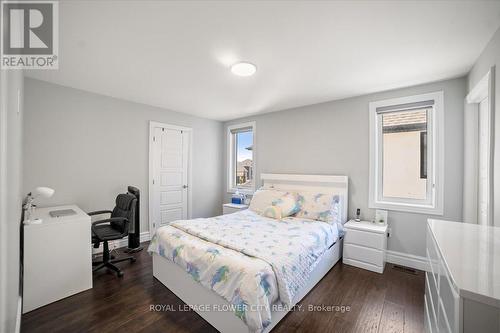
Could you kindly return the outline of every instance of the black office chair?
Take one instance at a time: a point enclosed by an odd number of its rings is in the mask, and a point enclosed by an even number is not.
[[[88,213],[89,216],[104,214],[110,214],[110,218],[93,222],[91,227],[92,233],[92,242],[95,248],[99,247],[100,242],[103,242],[103,248],[102,261],[93,262],[93,271],[106,267],[116,272],[119,277],[123,277],[123,273],[114,263],[126,261],[136,262],[135,258],[131,256],[116,258],[110,255],[108,241],[121,239],[129,235],[129,227],[131,223],[134,223],[137,200],[135,196],[130,193],[126,194],[119,194],[116,199],[116,205],[113,211],[105,210]]]

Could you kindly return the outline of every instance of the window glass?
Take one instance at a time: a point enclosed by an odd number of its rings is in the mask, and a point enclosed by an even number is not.
[[[428,118],[432,108],[424,108],[422,109],[398,111],[382,113],[380,116],[382,119],[382,154],[383,158],[382,165],[383,172],[382,179],[382,197],[393,198],[414,199],[423,200],[427,198],[427,166],[428,164],[427,141]]]
[[[253,187],[254,176],[253,163],[253,133],[252,129],[247,131],[237,132],[234,134],[235,138],[235,162],[236,164],[234,169],[235,171],[235,181],[236,187],[241,188],[249,188]]]

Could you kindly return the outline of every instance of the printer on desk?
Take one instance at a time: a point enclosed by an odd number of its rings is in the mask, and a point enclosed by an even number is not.
[[[54,218],[61,217],[75,215],[76,213],[77,212],[72,209],[61,209],[63,210],[58,210],[50,211],[49,214],[52,217],[56,217]]]

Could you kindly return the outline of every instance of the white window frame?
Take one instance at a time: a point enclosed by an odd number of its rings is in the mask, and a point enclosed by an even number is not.
[[[251,122],[248,122],[231,125],[227,127],[227,189],[228,193],[234,193],[238,191],[245,194],[251,194],[255,193],[256,183],[256,125],[255,120]],[[236,148],[234,144],[234,137],[232,131],[247,128],[252,128],[253,135],[252,152],[253,183],[252,187],[237,187],[235,184],[235,179],[234,175],[235,169]]]
[[[382,209],[415,213],[438,215],[443,215],[444,205],[444,95],[442,91],[430,93],[378,101],[369,103],[370,131],[370,159],[369,192],[369,208]],[[428,163],[431,167],[427,176],[428,181],[427,188],[427,198],[423,200],[396,198],[384,198],[382,188],[383,181],[382,158],[383,158],[381,130],[382,125],[377,113],[377,108],[402,106],[406,104],[421,103],[432,99],[434,103],[433,109],[428,118],[428,141],[432,144],[427,147],[428,159]]]

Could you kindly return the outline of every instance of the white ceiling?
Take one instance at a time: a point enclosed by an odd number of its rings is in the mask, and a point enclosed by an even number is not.
[[[500,24],[500,2],[460,1],[453,2],[421,1],[415,2],[407,1],[293,2],[277,1],[201,2],[141,1],[81,2],[67,1],[60,4],[60,70],[28,71],[27,76],[93,92],[213,119],[224,120],[390,89],[465,75]],[[230,73],[229,65],[242,60],[257,64],[258,70],[253,77],[237,77]]]

